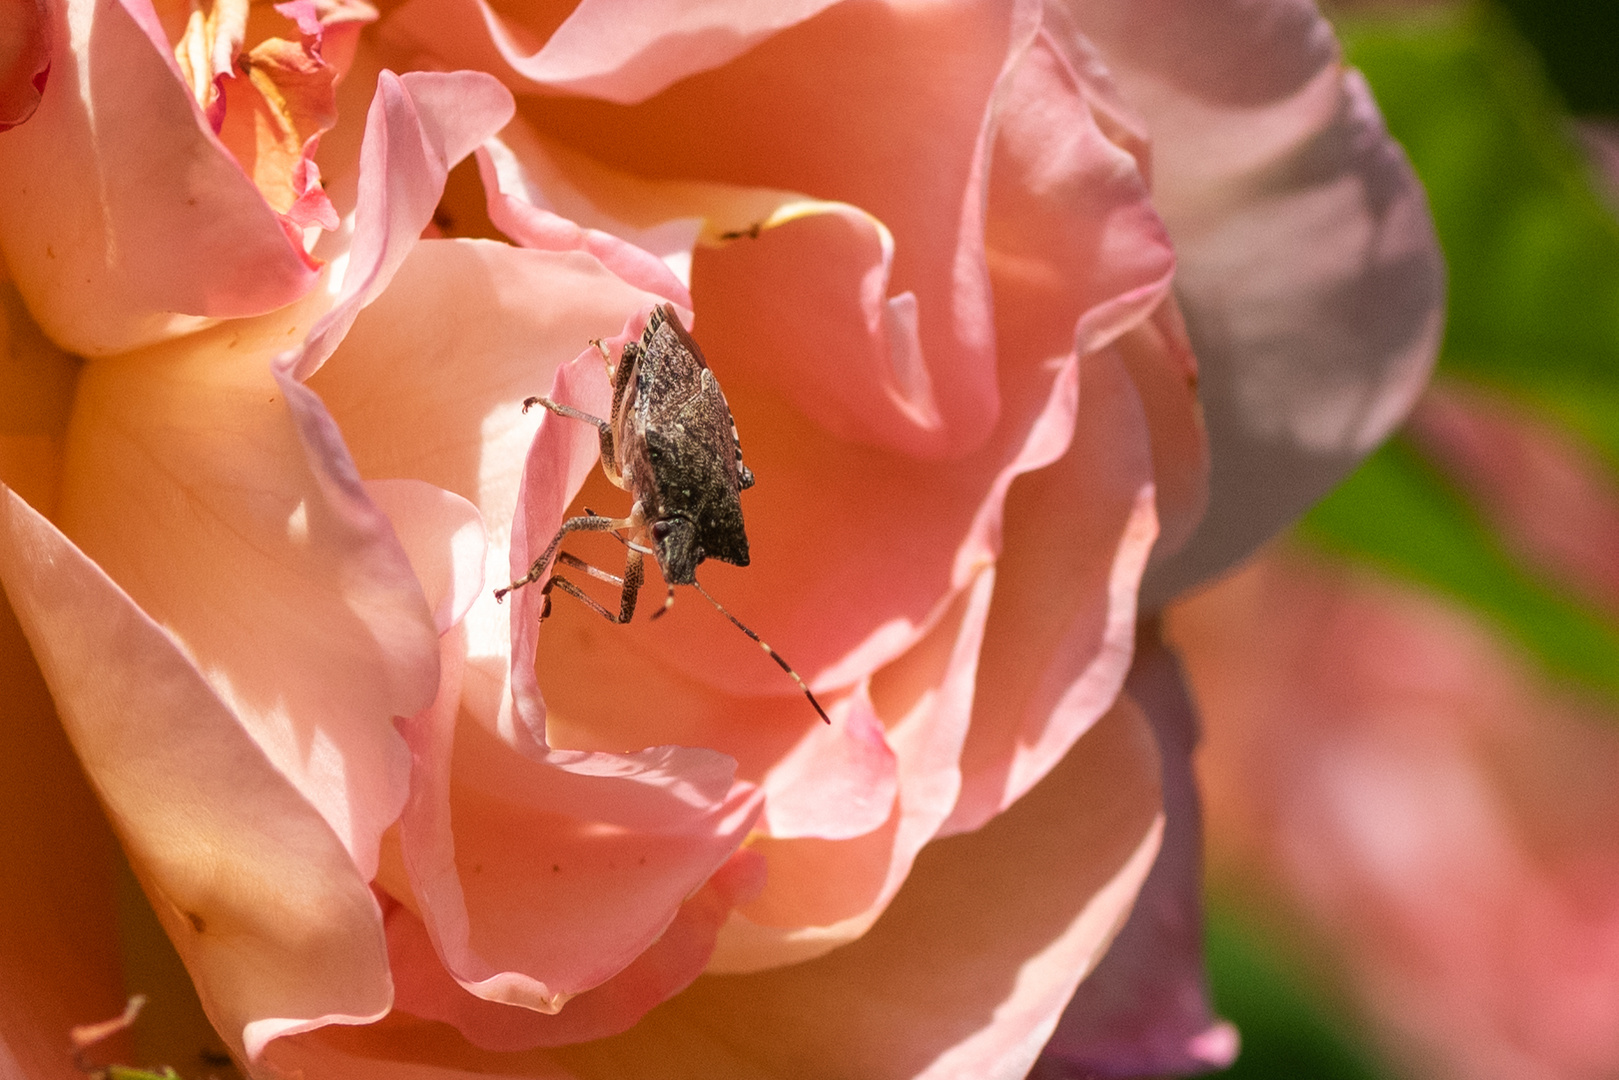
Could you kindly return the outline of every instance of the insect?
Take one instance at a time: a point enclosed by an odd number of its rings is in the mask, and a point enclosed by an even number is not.
[[[831,721],[803,679],[777,652],[708,593],[696,579],[697,565],[710,558],[745,568],[750,560],[739,495],[756,481],[743,461],[740,443],[727,401],[696,343],[667,304],[653,310],[639,341],[625,344],[616,369],[601,341],[593,342],[608,362],[613,391],[610,420],[601,419],[543,396],[525,399],[524,412],[538,404],[559,416],[590,423],[600,431],[600,462],[608,480],[634,497],[627,517],[603,517],[586,508],[583,515],[567,519],[525,576],[494,592],[496,599],[545,577],[542,620],[550,614],[550,592],[559,588],[616,625],[630,622],[644,581],[644,555],[653,555],[668,586],[663,606],[651,616],[658,619],[673,604],[675,585],[690,585],[771,657],[798,685],[823,721]],[[611,575],[560,549],[566,536],[577,531],[607,532],[628,548],[624,576]],[[621,588],[619,611],[608,610],[566,577],[546,571],[554,561]]]

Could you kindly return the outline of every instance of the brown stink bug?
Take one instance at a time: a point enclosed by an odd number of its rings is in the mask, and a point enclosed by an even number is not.
[[[617,366],[608,368],[614,389],[609,421],[542,396],[525,400],[524,411],[538,404],[556,415],[592,423],[600,432],[600,459],[606,478],[634,498],[629,515],[620,519],[591,512],[567,519],[525,576],[494,592],[497,601],[512,591],[545,578],[542,619],[549,615],[551,590],[559,588],[615,624],[630,622],[644,578],[643,556],[653,555],[669,588],[663,606],[651,616],[656,619],[673,605],[675,585],[691,585],[770,656],[798,685],[823,720],[831,720],[800,676],[779,654],[705,591],[695,576],[698,565],[709,558],[744,567],[750,560],[739,495],[755,481],[742,459],[740,443],[727,402],[698,345],[667,304],[653,310],[638,342],[626,343]],[[629,549],[622,579],[558,549],[567,535],[577,531],[610,532]],[[547,571],[553,560],[621,588],[619,612],[613,613],[565,577]],[[594,342],[610,363],[606,347]]]

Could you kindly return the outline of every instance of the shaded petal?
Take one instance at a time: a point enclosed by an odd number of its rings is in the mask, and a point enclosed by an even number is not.
[[[1176,289],[1200,364],[1200,391],[1207,417],[1212,464],[1209,512],[1191,542],[1149,573],[1143,599],[1149,609],[1242,558],[1337,482],[1398,423],[1425,381],[1437,350],[1443,303],[1443,270],[1424,195],[1403,154],[1388,135],[1361,76],[1340,66],[1330,26],[1306,0],[1150,0],[1066,0],[1076,25],[1096,46],[1153,136],[1155,202],[1176,245]]]
[[[627,104],[643,100],[687,76],[721,66],[781,30],[813,16],[832,0],[790,0],[764,5],[736,1],[694,5],[673,0],[582,0],[569,11],[559,6],[538,6],[523,12],[497,12],[481,0],[413,0],[391,15],[384,31],[398,50],[428,54],[442,63],[497,72],[514,90],[556,89]]]
[[[354,233],[340,287],[331,309],[311,331],[300,354],[286,358],[292,377],[302,382],[317,371],[341,341],[361,309],[375,300],[386,288],[429,222],[443,190],[448,170],[509,121],[513,107],[510,97],[493,79],[479,72],[413,72],[399,77],[385,70],[380,76],[368,116],[359,167]]]
[[[0,893],[6,900],[0,907],[0,1075],[37,1080],[83,1080],[66,1053],[68,1027],[119,1013],[124,1001],[114,894],[115,841],[56,716],[49,692],[10,607],[0,602],[0,699],[6,703],[0,722]]]
[[[253,1057],[274,1037],[330,1023],[367,1023],[385,1014],[392,998],[379,910],[339,838],[261,751],[174,640],[62,535],[6,488],[0,490],[0,577],[45,673],[75,751],[115,823],[159,917],[185,960],[212,1020],[236,1052]]]
[[[1129,670],[1134,640],[1136,590],[1156,533],[1149,438],[1140,402],[1115,348],[1085,358],[1073,440],[1060,460],[1021,478],[1011,488],[1003,537],[1005,543],[979,671],[972,726],[961,755],[962,791],[945,829],[952,832],[976,829],[1016,801],[1062,757],[1087,728],[1111,706]]]
[[[36,110],[50,72],[52,56],[52,21],[47,0],[7,0],[0,8],[0,61],[0,131],[8,130],[28,120]]]
[[[0,482],[8,484],[32,506],[49,516],[56,512],[67,427],[80,360],[60,350],[39,330],[11,281],[0,281]]]
[[[338,832],[365,880],[375,872],[378,838],[403,805],[410,759],[391,718],[415,713],[432,699],[437,683],[437,632],[419,582],[387,519],[369,500],[330,418],[307,388],[272,373],[266,354],[280,342],[252,342],[247,329],[221,328],[164,347],[160,354],[91,363],[80,378],[62,496],[63,527],[144,609],[178,637],[211,684],[267,754]]]
[[[1203,964],[1202,917],[1202,822],[1191,757],[1198,737],[1197,717],[1174,658],[1159,642],[1156,623],[1144,626],[1126,689],[1150,721],[1159,746],[1166,818],[1163,846],[1126,925],[1067,1007],[1032,1076],[1039,1080],[1124,1078],[1201,1073],[1230,1066],[1238,1050],[1238,1035],[1233,1025],[1216,1019],[1211,1010]]]
[[[22,294],[49,337],[72,351],[91,356],[120,352],[195,328],[203,318],[260,314],[293,301],[314,286],[317,271],[254,185],[214,136],[179,74],[150,4],[66,0],[53,5],[54,75],[31,122],[6,136],[6,153],[0,156],[0,248]]]

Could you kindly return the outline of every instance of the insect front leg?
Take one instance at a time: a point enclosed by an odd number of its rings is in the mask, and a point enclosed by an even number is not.
[[[502,588],[496,589],[494,594],[497,602],[502,601],[508,593],[539,580],[552,560],[566,535],[576,531],[615,532],[619,530],[638,526],[641,522],[637,514],[633,513],[629,518],[610,518],[597,515],[578,516],[565,521],[541,556],[533,563],[525,576]]]
[[[618,624],[628,623],[633,617],[639,592],[644,580],[644,567],[642,554],[631,547],[628,553],[625,575],[621,578],[601,570],[566,552],[560,553],[557,558],[558,562],[584,571],[590,576],[622,587],[619,611],[616,615],[584,592],[572,582],[554,573],[543,587],[547,599],[541,618],[545,618],[549,613],[549,594],[553,588],[558,588],[579,600],[609,621]]]
[[[526,413],[535,405],[542,406],[554,414],[592,424],[598,429],[600,441],[600,457],[604,472],[610,481],[620,488],[625,486],[617,461],[616,442],[610,425],[607,421],[543,396],[536,396],[525,399],[522,410]]]

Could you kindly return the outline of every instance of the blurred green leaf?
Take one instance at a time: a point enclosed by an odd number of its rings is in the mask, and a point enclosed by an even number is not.
[[[1288,972],[1292,966],[1263,942],[1262,931],[1217,905],[1210,908],[1207,927],[1206,956],[1216,1009],[1240,1028],[1244,1047],[1233,1067],[1216,1075],[1227,1080],[1377,1080],[1382,1075],[1333,1025]]]
[[[1349,60],[1365,72],[1388,122],[1427,188],[1450,275],[1448,324],[1440,371],[1506,391],[1569,425],[1619,464],[1619,220],[1596,193],[1587,164],[1571,140],[1562,106],[1533,52],[1500,9],[1481,3],[1409,16],[1347,22],[1341,27]],[[1318,545],[1436,588],[1482,611],[1540,658],[1548,670],[1619,697],[1619,629],[1556,586],[1538,579],[1511,558],[1460,497],[1407,446],[1396,443],[1385,448],[1306,517],[1300,533]]]

